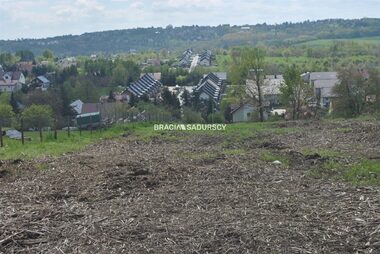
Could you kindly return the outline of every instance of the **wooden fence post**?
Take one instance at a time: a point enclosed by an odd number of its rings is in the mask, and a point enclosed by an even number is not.
[[[3,139],[2,126],[0,123],[0,146],[3,147],[4,146],[3,141]]]
[[[68,130],[67,128],[68,132],[68,137],[70,137],[70,116],[68,116],[68,128],[67,126]]]
[[[25,142],[24,135],[24,127],[23,120],[21,117],[21,138],[22,144],[23,146]]]
[[[57,140],[57,121],[55,117],[54,120],[54,139]]]

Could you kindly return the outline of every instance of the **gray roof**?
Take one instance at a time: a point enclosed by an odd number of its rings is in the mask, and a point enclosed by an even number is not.
[[[333,88],[337,83],[338,85],[339,81],[338,79],[332,79],[328,80],[316,80],[314,83],[314,87],[317,88]]]
[[[201,79],[198,85],[195,89],[196,92],[202,92],[206,94],[210,97],[216,102],[218,102],[221,97],[221,95],[223,88],[224,83],[226,79],[226,74],[222,73],[210,73]]]
[[[149,96],[157,92],[162,85],[163,84],[159,81],[154,79],[151,75],[147,74],[144,74],[140,79],[136,81],[131,83],[127,88],[127,90],[133,94],[138,97],[140,97],[144,95],[148,95]]]
[[[315,80],[325,80],[338,79],[338,77],[337,72],[313,72],[311,73],[310,74],[310,80],[314,81]]]
[[[44,76],[38,76],[37,79],[43,83],[45,84],[49,84],[51,82]]]
[[[302,76],[305,81],[308,81],[312,82],[316,80],[325,80],[338,79],[338,76],[337,72],[309,72],[311,73],[306,73],[302,74]]]

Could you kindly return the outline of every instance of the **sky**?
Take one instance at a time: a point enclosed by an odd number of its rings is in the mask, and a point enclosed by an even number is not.
[[[365,17],[380,18],[380,0],[227,0],[107,0],[0,0],[0,39],[41,38],[71,34],[75,35],[87,32],[143,27],[165,27],[170,24],[174,26],[191,25],[213,25],[226,24],[237,25],[265,23],[272,24],[287,22],[294,22],[332,18],[361,18]]]

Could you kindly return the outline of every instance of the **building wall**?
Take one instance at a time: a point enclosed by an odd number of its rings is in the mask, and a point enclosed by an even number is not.
[[[1,84],[0,87],[0,92],[14,92],[20,90],[22,86],[20,85],[22,84],[18,83],[16,84]]]
[[[248,105],[244,105],[244,106],[240,108],[236,111],[233,114],[233,122],[247,122],[252,120],[252,114],[253,114],[255,110],[253,106]]]

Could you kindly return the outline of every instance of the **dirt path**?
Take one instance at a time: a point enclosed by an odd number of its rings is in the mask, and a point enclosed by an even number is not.
[[[224,136],[179,135],[174,139],[159,138],[144,142],[126,138],[104,141],[77,154],[69,154],[56,159],[46,158],[36,162],[5,163],[2,167],[12,170],[0,177],[0,253],[210,253],[380,253],[380,187],[355,187],[342,181],[315,179],[308,178],[306,169],[279,166],[260,160],[263,140],[248,139],[236,145],[239,150],[227,150]],[[284,143],[291,149],[307,145],[306,137],[302,142],[303,132],[297,132],[272,138]],[[312,126],[312,135],[336,138],[335,135],[347,135],[342,131],[326,133],[323,128]],[[284,142],[298,135],[300,139],[290,142]],[[370,151],[380,151],[374,144]]]

